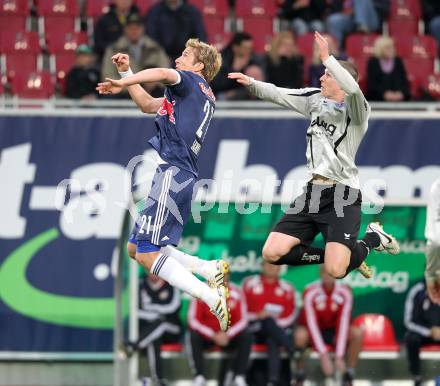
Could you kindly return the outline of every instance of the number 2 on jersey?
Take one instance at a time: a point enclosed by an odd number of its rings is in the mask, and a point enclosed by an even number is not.
[[[197,138],[199,139],[202,144],[206,135],[208,127],[211,120],[214,112],[214,108],[213,108],[208,100],[206,100],[203,110],[205,114],[204,118],[197,130],[196,133]]]
[[[146,215],[142,215],[141,219],[142,223],[139,232],[140,234],[144,234],[145,232],[144,228],[146,223],[147,218]],[[150,231],[151,222],[152,216],[148,216],[148,221],[146,233],[148,235]]]

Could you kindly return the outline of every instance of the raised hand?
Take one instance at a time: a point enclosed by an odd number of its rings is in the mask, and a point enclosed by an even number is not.
[[[118,53],[112,56],[112,62],[116,65],[117,69],[119,72],[123,72],[128,71],[129,67],[129,55],[121,53]]]
[[[321,60],[324,61],[329,57],[329,45],[327,39],[319,33],[320,32],[315,31],[315,41],[318,46]]]
[[[245,86],[249,86],[250,84],[250,77],[241,73],[237,72],[233,72],[228,74],[228,78],[231,79],[235,80],[240,84]]]
[[[100,94],[106,95],[111,94],[115,94],[119,93],[123,90],[124,86],[123,80],[116,80],[108,78],[107,77],[105,82],[98,83],[98,85],[96,89],[99,93]]]

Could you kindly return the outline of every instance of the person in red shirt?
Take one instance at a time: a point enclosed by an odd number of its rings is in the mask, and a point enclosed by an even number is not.
[[[338,282],[325,271],[324,264],[319,271],[321,280],[308,286],[303,295],[303,313],[301,319],[305,324],[310,335],[313,345],[320,355],[321,367],[326,377],[333,377],[336,368],[343,374],[343,386],[350,386],[353,382],[354,370],[362,344],[362,332],[359,327],[351,326],[351,316],[353,301],[352,290],[346,285]],[[335,350],[335,367],[330,359],[329,350]],[[344,359],[347,353],[347,366]]]
[[[227,332],[221,332],[217,318],[211,312],[206,304],[200,300],[195,299],[191,302],[188,313],[188,320],[190,329],[187,341],[187,346],[189,354],[190,365],[195,373],[194,386],[206,386],[206,381],[204,375],[204,371],[203,350],[208,347],[217,346],[226,351],[232,352],[232,361],[222,361],[219,374],[219,386],[226,384],[226,378],[232,378],[235,386],[247,386],[245,379],[245,375],[247,368],[251,350],[252,336],[248,329],[248,322],[246,302],[240,288],[231,283],[228,285],[230,296],[228,300],[228,305],[231,315],[231,325]],[[229,364],[231,364],[231,369],[227,369]]]
[[[248,307],[248,314],[251,325],[251,331],[257,335],[255,337],[257,342],[266,344],[268,352],[268,386],[279,385],[280,381],[280,369],[281,364],[280,355],[280,347],[284,348],[291,358],[295,350],[303,350],[307,344],[307,333],[304,328],[295,329],[293,341],[286,330],[292,327],[298,313],[295,301],[295,291],[291,284],[279,279],[281,267],[277,265],[273,265],[267,262],[263,262],[262,271],[261,275],[252,276],[245,279],[243,287]]]

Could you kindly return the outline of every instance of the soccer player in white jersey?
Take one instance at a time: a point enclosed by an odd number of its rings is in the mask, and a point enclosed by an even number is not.
[[[315,40],[319,48],[321,59],[326,69],[321,79],[321,88],[288,89],[280,88],[268,83],[257,81],[240,73],[230,73],[228,77],[249,88],[251,93],[260,98],[294,110],[310,119],[311,123],[307,131],[307,165],[311,175],[302,195],[297,198],[269,235],[263,248],[263,258],[273,264],[299,265],[324,263],[327,273],[336,278],[343,277],[353,270],[358,269],[365,277],[371,277],[371,271],[364,261],[370,251],[374,249],[395,254],[399,253],[399,245],[395,238],[386,233],[378,223],[370,223],[363,239],[357,240],[360,224],[362,196],[359,187],[358,171],[354,161],[357,149],[367,130],[370,107],[357,83],[358,75],[356,68],[350,63],[337,60],[329,54],[328,41],[316,31]],[[325,237],[325,249],[310,247],[312,241],[319,232]]]
[[[426,266],[425,275],[428,293],[431,299],[435,303],[440,304],[440,179],[437,179],[433,184],[431,188],[429,200],[427,208],[427,215],[425,231],[425,236],[427,240],[426,257]]]

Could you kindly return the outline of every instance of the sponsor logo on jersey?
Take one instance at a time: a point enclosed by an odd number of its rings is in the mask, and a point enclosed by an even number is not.
[[[174,107],[176,101],[171,102],[165,97],[162,104],[157,113],[159,115],[163,116],[168,115],[169,119],[169,121],[175,124]]]
[[[311,127],[317,126],[320,127],[324,128],[326,132],[327,133],[332,136],[336,130],[336,126],[333,124],[329,124],[318,116],[316,119],[311,122]]]
[[[201,90],[204,94],[208,96],[208,98],[212,100],[214,103],[216,100],[216,99],[210,87],[206,87],[202,82],[200,82],[198,83]]]

